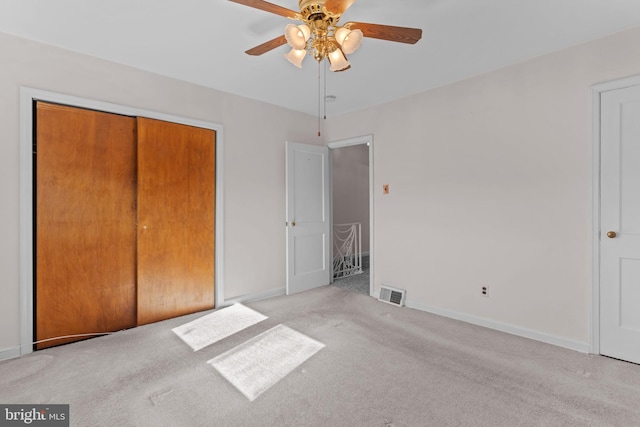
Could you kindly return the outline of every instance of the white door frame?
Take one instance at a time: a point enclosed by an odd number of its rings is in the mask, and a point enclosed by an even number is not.
[[[640,75],[628,78],[592,85],[592,142],[591,205],[592,209],[591,218],[591,277],[592,287],[590,331],[591,341],[589,350],[591,354],[600,354],[600,229],[601,177],[601,122],[601,94],[605,92],[640,85]]]
[[[370,238],[369,247],[370,272],[369,295],[374,297],[374,276],[372,268],[374,259],[374,178],[373,135],[372,134],[346,139],[328,142],[329,150],[357,145],[367,144],[369,147],[369,234]],[[331,229],[333,230],[333,194],[331,200]],[[333,165],[331,164],[331,171],[330,175],[331,183],[331,188],[333,188]],[[331,243],[333,248],[333,231],[332,236]],[[333,281],[333,272],[331,276]]]
[[[72,96],[25,87],[20,87],[20,226],[19,230],[20,240],[19,258],[20,298],[19,316],[20,326],[20,355],[31,353],[33,349],[33,288],[34,284],[33,267],[33,172],[32,153],[33,131],[33,101],[42,101],[130,116],[139,116],[209,129],[216,131],[216,183],[215,216],[215,279],[214,295],[216,307],[224,305],[223,261],[224,257],[223,196],[223,139],[223,125],[131,107]]]

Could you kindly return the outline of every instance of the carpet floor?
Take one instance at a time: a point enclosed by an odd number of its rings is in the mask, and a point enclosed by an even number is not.
[[[45,350],[0,363],[0,403],[70,404],[71,426],[371,426],[392,427],[411,426],[640,426],[640,366],[604,357],[583,354],[407,308],[399,308],[331,285],[303,293],[245,304],[268,318],[195,352],[171,330],[206,314],[199,313],[148,325],[89,340]],[[282,324],[323,344],[323,348],[255,399],[251,401],[207,362]]]

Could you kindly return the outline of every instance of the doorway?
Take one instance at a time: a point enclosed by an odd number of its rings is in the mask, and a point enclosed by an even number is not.
[[[593,247],[592,262],[593,282],[592,329],[592,353],[600,354],[635,363],[640,363],[640,246],[640,135],[640,77],[595,86],[593,90],[593,139],[593,212],[592,231]]]
[[[336,141],[329,143],[331,162],[332,192],[332,222],[333,233],[332,240],[334,272],[331,279],[335,286],[372,296],[374,293],[373,282],[373,135],[367,135],[360,137]]]

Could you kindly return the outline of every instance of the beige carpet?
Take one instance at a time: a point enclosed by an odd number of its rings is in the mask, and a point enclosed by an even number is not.
[[[171,330],[207,313],[195,314],[65,346],[43,350],[26,357],[0,362],[0,403],[69,403],[72,426],[473,426],[640,426],[640,366],[597,356],[591,356],[405,308],[397,308],[360,294],[330,286],[297,295],[245,304],[268,318],[195,352]],[[326,346],[251,401],[207,362],[249,341],[281,324]]]

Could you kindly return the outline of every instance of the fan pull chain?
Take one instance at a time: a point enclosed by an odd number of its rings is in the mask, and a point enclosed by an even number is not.
[[[318,123],[318,137],[322,136],[321,135],[321,82],[321,65],[319,60],[318,62],[318,117],[317,115]]]
[[[323,67],[324,75],[324,90],[323,99],[324,115],[324,119],[325,121],[327,117],[326,114],[327,94],[327,72],[326,61],[325,63],[325,67]]]

